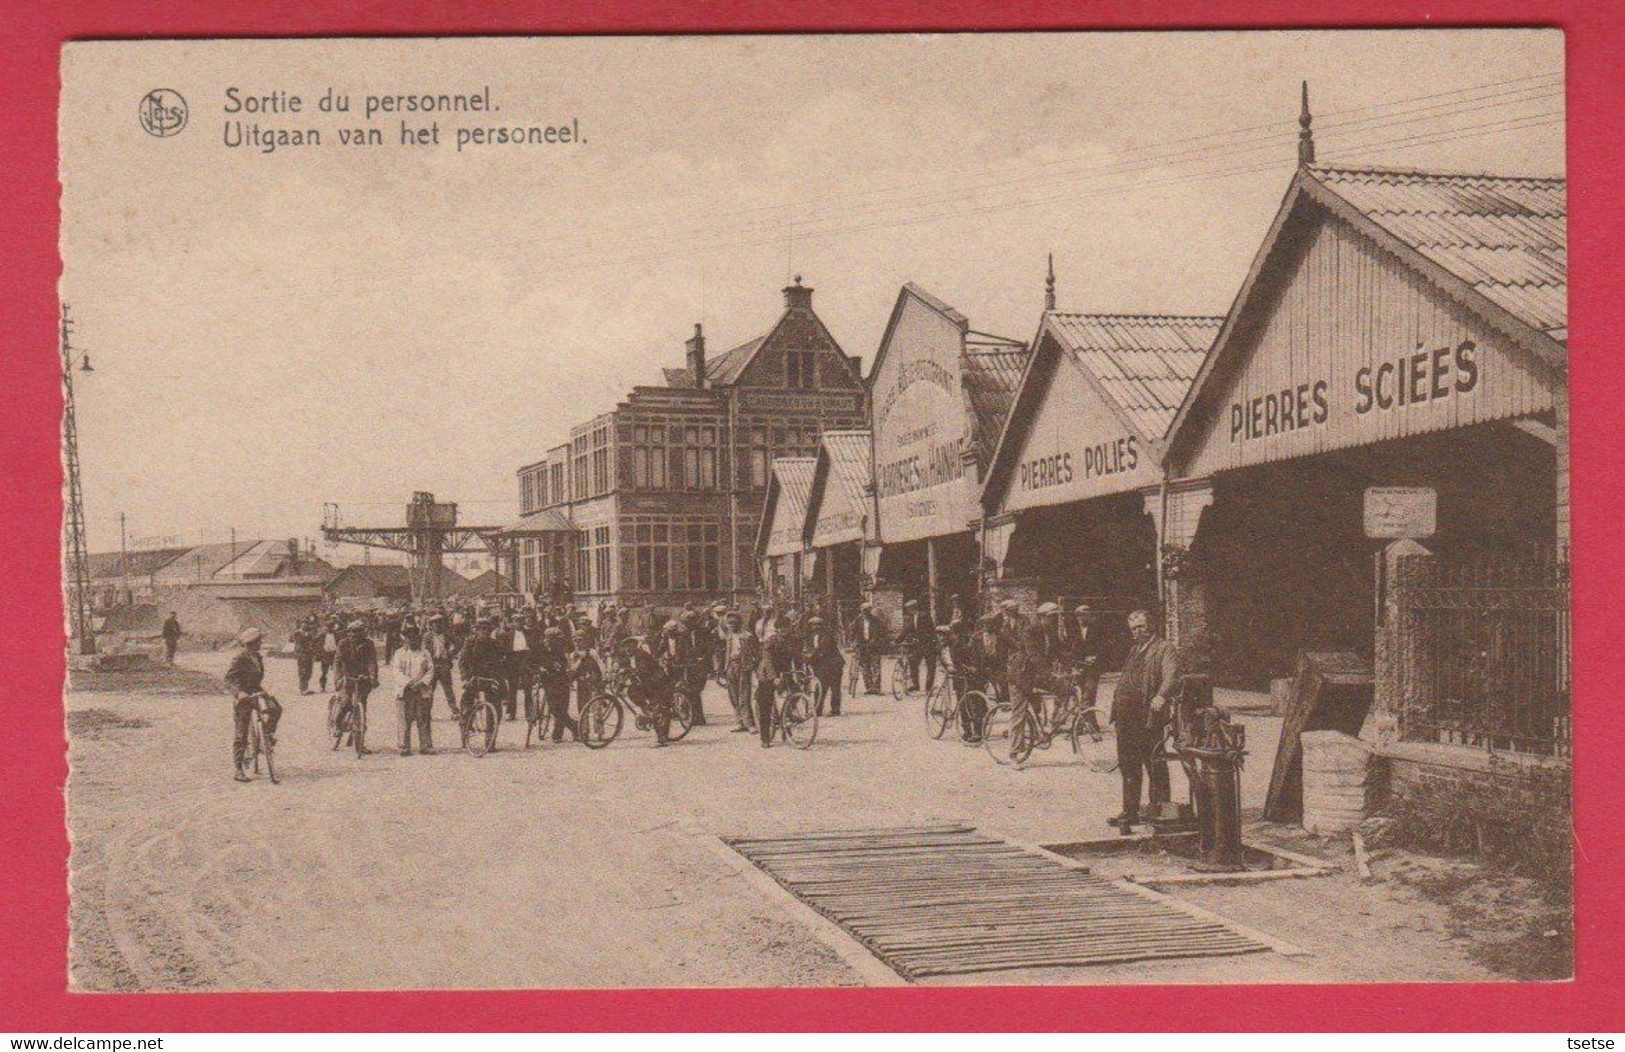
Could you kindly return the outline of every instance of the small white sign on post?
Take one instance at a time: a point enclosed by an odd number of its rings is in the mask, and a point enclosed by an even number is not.
[[[1365,490],[1364,511],[1364,528],[1367,538],[1388,540],[1425,538],[1433,535],[1436,529],[1437,491],[1430,487],[1370,487]]]

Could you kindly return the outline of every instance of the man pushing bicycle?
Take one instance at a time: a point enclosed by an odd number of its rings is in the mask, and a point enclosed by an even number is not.
[[[267,747],[274,746],[276,729],[283,711],[276,699],[263,691],[264,663],[261,648],[263,633],[258,629],[247,629],[238,639],[239,650],[233,657],[224,678],[234,697],[234,734],[233,747],[234,779],[242,783],[250,780],[244,768],[251,721],[259,710],[264,712],[264,730]]]

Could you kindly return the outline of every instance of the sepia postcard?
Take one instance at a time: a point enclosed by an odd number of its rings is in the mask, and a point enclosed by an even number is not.
[[[1559,30],[1478,30],[87,40],[61,47],[61,301],[71,990],[83,992],[1559,981],[1573,976],[1565,39]]]

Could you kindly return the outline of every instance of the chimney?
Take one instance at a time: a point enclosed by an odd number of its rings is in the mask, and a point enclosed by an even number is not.
[[[1301,109],[1299,120],[1300,129],[1298,149],[1299,165],[1305,167],[1315,164],[1315,148],[1312,129],[1312,116],[1310,112],[1307,80],[1302,82]]]
[[[685,356],[694,387],[703,389],[707,386],[705,342],[701,323],[695,323],[694,334],[686,343],[687,352]]]
[[[787,310],[801,309],[811,311],[811,300],[813,289],[802,284],[802,278],[799,274],[795,276],[793,285],[784,288],[785,304]]]

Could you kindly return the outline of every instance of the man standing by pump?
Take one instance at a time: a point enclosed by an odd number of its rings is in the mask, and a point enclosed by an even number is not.
[[[1178,679],[1178,660],[1175,648],[1155,633],[1147,610],[1137,609],[1128,615],[1128,626],[1134,643],[1115,690],[1111,717],[1117,728],[1117,746],[1123,798],[1123,813],[1108,821],[1127,836],[1139,821],[1142,782],[1148,782],[1149,801],[1153,810],[1172,799],[1167,759],[1161,755],[1161,743]]]

